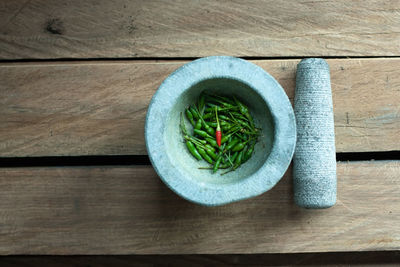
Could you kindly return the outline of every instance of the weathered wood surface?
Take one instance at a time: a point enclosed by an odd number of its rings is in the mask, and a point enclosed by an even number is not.
[[[104,58],[127,57],[196,57],[220,54],[239,56],[276,56],[280,57],[299,56],[398,56],[400,49],[400,7],[397,0],[376,1],[372,0],[362,1],[239,1],[183,1],[100,0],[82,1],[78,0],[34,1],[17,0],[13,1],[0,0],[0,59],[37,58]]]
[[[0,186],[2,190],[0,197],[0,254],[125,254],[138,253],[143,254],[156,253],[160,254],[243,253],[268,253],[391,250],[400,250],[400,196],[400,161],[365,162],[338,163],[338,201],[334,207],[324,210],[305,210],[294,205],[290,175],[286,174],[276,187],[259,197],[220,207],[208,207],[198,206],[180,198],[163,185],[150,166],[113,167],[0,168]]]
[[[135,155],[146,154],[144,142],[144,120],[149,101],[163,79],[185,62],[155,61],[119,62],[35,63],[0,64],[0,156],[7,157],[42,156],[101,155]],[[400,59],[328,59],[331,68],[335,121],[337,152],[352,152],[400,150],[399,134],[400,122]],[[294,94],[296,64],[299,60],[259,60],[254,62],[272,74],[282,84],[291,100]]]

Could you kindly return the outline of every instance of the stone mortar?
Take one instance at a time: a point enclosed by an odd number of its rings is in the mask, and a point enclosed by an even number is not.
[[[294,113],[287,96],[282,88],[275,79],[255,64],[238,58],[223,56],[217,56],[199,59],[184,65],[165,79],[153,97],[146,116],[145,135],[147,151],[154,168],[165,184],[180,196],[190,201],[204,205],[212,206],[225,204],[259,195],[273,187],[281,178],[287,169],[293,156],[296,138],[296,129]],[[206,166],[205,162],[196,161],[188,152],[182,138],[179,127],[180,114],[189,104],[193,103],[203,90],[225,95],[236,95],[248,106],[257,126],[262,126],[262,135],[251,159],[235,171],[223,176],[218,173],[212,175],[211,171],[197,169],[202,166]],[[190,130],[190,125],[186,120],[186,127]]]

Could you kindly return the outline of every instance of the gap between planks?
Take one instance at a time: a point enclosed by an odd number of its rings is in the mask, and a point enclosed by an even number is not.
[[[88,156],[44,157],[18,157],[14,158],[8,157],[0,157],[0,168],[5,168],[36,167],[44,167],[87,166],[120,166],[151,165],[150,158],[146,155],[119,155],[117,156]],[[400,160],[400,151],[390,151],[386,152],[368,152],[346,153],[336,153],[336,159],[338,162],[343,161],[347,162],[354,161],[379,160]]]

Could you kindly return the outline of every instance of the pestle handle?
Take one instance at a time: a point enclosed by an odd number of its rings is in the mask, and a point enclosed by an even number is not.
[[[316,58],[303,59],[297,66],[295,99],[294,108],[296,118],[297,130],[297,142],[293,162],[294,196],[295,203],[299,206],[306,208],[327,208],[333,206],[336,201],[337,188],[336,165],[336,158],[332,96],[329,65],[324,59]]]

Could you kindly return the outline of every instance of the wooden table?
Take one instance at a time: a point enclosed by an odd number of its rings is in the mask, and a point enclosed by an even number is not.
[[[0,254],[202,254],[324,252],[347,251],[400,250],[400,5],[398,1],[119,1],[64,1],[12,1],[0,0],[0,117]],[[149,101],[163,79],[183,64],[198,57],[221,54],[243,57],[262,67],[279,81],[293,101],[296,65],[302,57],[327,57],[331,70],[334,106],[338,177],[338,199],[335,207],[324,210],[305,210],[294,205],[290,169],[276,187],[259,197],[220,207],[211,208],[194,205],[180,198],[167,188],[156,175],[148,160],[144,143],[144,121]]]

